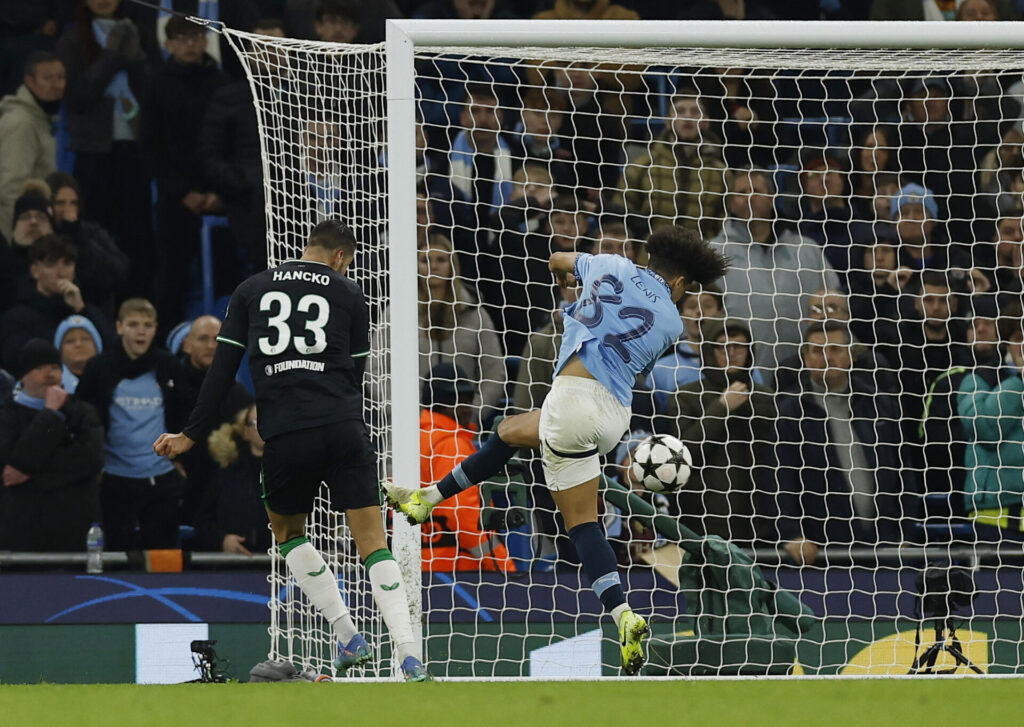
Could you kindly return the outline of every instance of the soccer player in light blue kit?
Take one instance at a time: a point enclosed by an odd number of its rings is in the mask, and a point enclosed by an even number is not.
[[[622,256],[555,252],[548,265],[561,287],[582,286],[579,301],[565,311],[565,327],[552,387],[541,408],[504,419],[480,450],[462,462],[436,485],[411,491],[386,482],[389,499],[414,523],[423,523],[437,503],[495,475],[521,447],[540,448],[545,479],[593,589],[615,621],[619,631],[623,670],[636,675],[645,660],[643,641],[649,630],[644,619],[630,610],[619,577],[615,555],[598,521],[598,487],[602,456],[616,447],[629,426],[633,386],[646,378],[656,361],[682,334],[682,325],[676,304],[690,285],[707,285],[725,274],[729,261],[710,248],[694,231],[678,227],[662,227],[648,238],[649,268],[641,268]]]

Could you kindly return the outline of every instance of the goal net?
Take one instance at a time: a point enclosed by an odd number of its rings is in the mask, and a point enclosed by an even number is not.
[[[370,300],[375,345],[366,380],[366,415],[381,454],[381,473],[410,486],[437,481],[506,415],[539,407],[549,387],[563,322],[577,291],[556,289],[546,266],[553,251],[624,255],[644,265],[646,236],[666,224],[696,229],[732,259],[732,269],[716,286],[686,294],[679,305],[686,332],[636,388],[630,430],[607,459],[600,520],[615,548],[631,606],[653,623],[650,674],[903,674],[930,668],[1007,673],[1021,669],[1021,506],[1024,477],[1021,367],[1022,218],[1024,214],[1024,56],[1017,50],[848,50],[644,47],[643,40],[591,43],[563,24],[565,47],[532,46],[526,24],[523,44],[415,45],[410,58],[397,32],[388,69],[384,49],[281,40],[227,31],[247,69],[261,129],[270,264],[296,253],[313,223],[337,215],[355,227],[361,250],[352,273]],[[396,524],[395,549],[419,591],[426,659],[437,676],[589,678],[619,674],[615,634],[580,569],[534,455],[525,451],[507,473],[438,510],[421,531]],[[329,672],[333,639],[276,560],[271,580],[272,654]],[[313,542],[329,557],[357,617],[385,652],[387,643],[342,519],[328,514],[326,500],[312,517]],[[630,446],[652,432],[676,435],[691,450],[695,474],[680,492],[656,497],[629,479]]]

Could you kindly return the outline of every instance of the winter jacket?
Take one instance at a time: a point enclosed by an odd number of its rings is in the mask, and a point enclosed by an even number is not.
[[[990,382],[982,373],[975,370],[965,375],[958,388],[956,397],[957,411],[967,442],[965,457],[966,480],[965,485],[965,507],[968,512],[1003,507],[1021,507],[1024,494],[1024,383],[1018,374],[1003,375],[995,382]]]
[[[2,366],[10,371],[17,371],[18,355],[22,347],[29,339],[36,338],[52,340],[58,325],[66,318],[76,313],[59,295],[45,296],[33,290],[30,295],[4,314],[0,321],[0,346],[2,346]],[[89,319],[98,328],[106,343],[112,341],[114,337],[112,325],[107,317],[97,307],[87,303],[79,313]]]
[[[25,182],[30,179],[43,179],[56,170],[56,142],[54,134],[55,115],[49,115],[42,109],[26,86],[22,84],[15,94],[0,98],[0,234],[9,237],[13,227],[13,213],[14,203],[24,190]]]
[[[667,130],[650,144],[649,150],[627,166],[619,186],[619,203],[631,217],[648,220],[652,229],[665,225],[699,226],[704,235],[712,235],[718,232],[722,214],[725,189],[725,166],[718,147],[711,144],[701,144],[691,156],[686,154],[687,145],[675,143],[671,130]]]
[[[149,80],[148,60],[140,48],[134,55],[101,48],[98,56],[90,62],[76,26],[72,27],[58,41],[56,51],[66,67],[67,85],[65,104],[71,150],[77,153],[103,154],[112,151],[115,99],[105,95],[108,86],[117,72],[126,71],[133,96],[141,103],[145,96]],[[133,25],[132,32],[137,33]]]
[[[725,372],[717,368],[711,344],[705,343],[701,350],[704,378],[685,385],[668,398],[667,411],[670,424],[669,432],[687,444],[694,459],[694,473],[678,496],[679,513],[686,524],[698,532],[720,536],[731,542],[751,543],[763,530],[761,492],[763,482],[770,474],[767,467],[771,462],[769,448],[777,414],[772,389],[751,381],[748,371],[737,379],[726,380]],[[751,394],[744,404],[730,411],[721,400],[722,393],[735,381],[745,381]],[[715,341],[725,329],[750,333],[745,324],[735,320],[711,320],[705,327],[706,341]]]
[[[230,534],[242,535],[245,539],[243,545],[253,553],[264,553],[272,543],[271,532],[268,527],[268,517],[262,500],[260,483],[261,461],[252,454],[248,443],[235,439],[239,452],[237,461],[222,467],[218,466],[205,492],[195,517],[197,541],[201,549],[221,552],[225,535]]]
[[[0,488],[0,550],[73,552],[84,550],[86,534],[92,522],[99,520],[99,491],[98,478],[103,462],[103,432],[94,407],[69,397],[59,412],[48,409],[36,410],[8,400],[0,408],[0,469],[8,464],[31,477],[21,485]]]
[[[781,230],[767,243],[753,242],[746,221],[730,218],[712,242],[716,250],[730,257],[733,263],[723,280],[725,310],[729,316],[750,322],[755,349],[755,361],[759,367],[774,371],[780,361],[797,353],[801,339],[801,323],[807,309],[807,298],[817,290],[839,288],[839,278],[825,259],[821,247],[790,230]]]
[[[215,91],[229,82],[227,75],[220,71],[210,57],[205,56],[200,64],[179,64],[171,57],[153,73],[153,82],[145,102],[147,113],[143,120],[140,140],[152,165],[152,171],[161,187],[160,194],[169,194],[173,200],[181,200],[189,190],[203,191],[208,188],[203,169],[203,161],[197,146],[205,112]]]
[[[901,455],[900,407],[896,397],[880,390],[866,373],[854,371],[850,375],[850,403],[853,430],[875,484],[874,504],[877,517],[871,522],[856,518],[852,505],[850,489],[834,447],[830,443],[829,419],[814,395],[806,372],[801,376],[799,390],[779,395],[775,455],[777,459],[775,489],[765,501],[773,517],[773,535],[783,541],[791,541],[802,536],[818,544],[860,542],[902,542],[902,528],[908,529],[918,511],[917,480]]]
[[[509,558],[507,549],[495,532],[481,530],[480,519],[482,506],[479,488],[472,487],[443,502],[432,510],[430,519],[423,525],[422,570],[443,572],[462,571],[516,571],[515,565]],[[461,426],[452,418],[438,412],[423,410],[420,417],[420,443],[421,485],[426,486],[436,483],[476,450],[473,441],[476,431]]]

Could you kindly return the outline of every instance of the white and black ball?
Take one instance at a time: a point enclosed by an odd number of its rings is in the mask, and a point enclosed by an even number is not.
[[[638,444],[633,453],[631,469],[634,479],[639,482],[649,491],[659,493],[670,493],[685,485],[691,476],[693,465],[692,455],[684,443],[671,435],[653,435],[644,439]]]

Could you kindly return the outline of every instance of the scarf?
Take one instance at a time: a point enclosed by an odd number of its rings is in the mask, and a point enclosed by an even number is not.
[[[153,346],[143,355],[135,359],[130,358],[124,348],[122,342],[112,348],[112,362],[116,380],[127,379],[134,379],[153,369],[155,365],[155,350]]]

